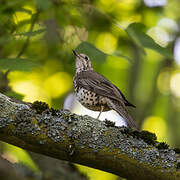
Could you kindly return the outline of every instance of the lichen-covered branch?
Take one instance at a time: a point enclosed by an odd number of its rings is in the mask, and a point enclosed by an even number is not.
[[[105,123],[87,116],[79,116],[68,111],[60,110],[48,109],[47,105],[42,103],[36,103],[32,104],[14,100],[0,93],[0,140],[20,147],[28,150],[53,157],[59,159],[73,162],[113,173],[120,176],[128,179],[149,180],[155,179],[170,180],[180,179],[180,155],[170,148],[164,143],[158,143],[156,140],[154,135],[145,131],[141,132],[135,131],[122,127],[123,128],[113,127],[113,123],[107,122]]]

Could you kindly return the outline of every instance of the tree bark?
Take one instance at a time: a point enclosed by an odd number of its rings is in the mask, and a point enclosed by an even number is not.
[[[131,180],[133,179],[144,180],[160,179],[161,180],[173,180],[180,179],[180,155],[178,154],[172,149],[165,147],[160,148],[159,143],[154,140],[146,140],[147,137],[141,139],[142,135],[137,131],[132,131],[126,128],[111,127],[113,124],[100,121],[87,116],[80,116],[65,110],[58,110],[49,109],[39,103],[39,107],[31,104],[17,101],[2,94],[0,94],[0,140],[14,145],[30,151],[42,154],[62,160],[68,161],[84,165],[109,172]]]

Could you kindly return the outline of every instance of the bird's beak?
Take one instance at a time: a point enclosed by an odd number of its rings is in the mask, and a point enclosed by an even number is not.
[[[79,55],[74,49],[73,52],[76,57],[77,56]]]

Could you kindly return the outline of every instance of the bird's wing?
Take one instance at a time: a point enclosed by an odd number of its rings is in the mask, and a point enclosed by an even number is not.
[[[129,102],[125,97],[122,92],[118,89],[118,90],[125,102],[126,107],[127,106],[130,106],[136,108],[136,106]]]
[[[116,100],[122,103],[122,102],[126,103],[127,100],[125,98],[122,94],[119,89],[103,76],[93,71],[82,71],[84,72],[80,72],[76,77],[76,82],[78,86],[83,87],[83,88],[93,92],[95,92],[99,95],[111,98]]]

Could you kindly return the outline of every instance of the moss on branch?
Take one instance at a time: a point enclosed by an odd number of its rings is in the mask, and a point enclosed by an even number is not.
[[[114,126],[108,122],[103,122],[88,116],[81,116],[73,114],[68,111],[49,109],[48,106],[41,102],[37,102],[33,104],[21,102],[17,102],[0,93],[0,140],[1,140],[28,150],[53,157],[59,159],[73,162],[110,172],[125,178],[130,179],[148,180],[153,179],[172,180],[180,179],[180,172],[179,168],[180,158],[180,154],[176,153],[175,150],[171,149],[164,143],[157,142],[155,135],[146,131],[139,132],[123,127],[119,128]]]

